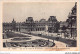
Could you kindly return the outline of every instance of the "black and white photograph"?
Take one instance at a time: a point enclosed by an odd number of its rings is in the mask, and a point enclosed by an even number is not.
[[[26,47],[24,48],[31,47],[54,47],[52,48],[58,47],[56,48],[60,47],[64,48],[64,47],[68,48],[66,47],[77,47],[77,2],[4,2],[3,5],[3,12],[2,27],[2,36],[3,44],[3,48],[20,47]]]

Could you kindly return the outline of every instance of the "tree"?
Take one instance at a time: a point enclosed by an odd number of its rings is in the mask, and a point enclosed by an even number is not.
[[[62,28],[64,34],[68,33],[65,31],[67,28],[64,24]],[[65,37],[66,37],[66,36],[65,35]]]
[[[66,30],[68,28],[64,25],[63,24],[62,30]]]
[[[60,23],[58,22],[56,22],[55,26],[54,24],[55,32],[59,32],[58,31],[60,27]]]

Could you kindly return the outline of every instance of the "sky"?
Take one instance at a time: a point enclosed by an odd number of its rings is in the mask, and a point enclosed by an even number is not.
[[[32,18],[36,21],[39,21],[40,19],[44,19],[48,20],[50,16],[56,16],[56,19],[59,21],[66,21],[67,17],[68,19],[69,12],[71,12],[71,9],[74,7],[75,3],[76,2],[11,2],[13,3],[9,2],[5,2],[7,3],[3,3],[3,22],[11,22],[13,19],[13,17],[15,21],[18,22],[22,22],[27,21],[25,20],[29,17],[34,17]]]

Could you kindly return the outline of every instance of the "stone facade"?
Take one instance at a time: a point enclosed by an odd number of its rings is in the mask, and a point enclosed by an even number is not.
[[[7,29],[6,30],[11,30],[12,29],[12,30],[21,31],[21,32],[31,32],[31,31],[46,31],[47,30],[47,32],[57,32],[59,30],[57,29],[56,25],[59,25],[58,23],[60,22],[58,22],[55,16],[50,16],[50,18],[47,21],[45,19],[42,19],[40,21],[35,21],[33,20],[33,17],[29,17],[26,19],[26,22],[20,22],[20,23],[16,23],[16,21],[14,21],[14,18],[13,20],[12,23],[8,24],[11,25],[10,27],[11,27],[11,29],[9,28]],[[3,23],[3,27],[5,27],[5,29],[8,23],[7,24],[6,23]],[[45,28],[48,27],[47,29]],[[4,28],[2,29],[5,30]],[[6,25],[5,24],[6,24]],[[5,26],[4,26],[5,25]],[[58,26],[59,27],[59,26]]]
[[[71,35],[71,37],[76,37],[77,35],[77,3],[75,3],[75,6],[74,6],[69,14],[67,21],[68,23],[68,29],[71,31],[69,32]]]

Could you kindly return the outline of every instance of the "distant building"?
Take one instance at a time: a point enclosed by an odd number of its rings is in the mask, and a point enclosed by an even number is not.
[[[14,30],[15,32],[16,28],[16,22],[13,18],[12,25],[12,30]]]
[[[47,32],[56,32],[56,29],[58,31],[57,27],[56,26],[56,25],[58,22],[55,16],[50,16],[50,17],[47,22],[45,19],[41,19],[40,21],[35,21],[34,22],[33,17],[28,17],[28,19],[26,19],[26,22],[22,22],[16,23],[17,22],[13,20],[15,19],[13,19],[12,23],[8,24],[10,25],[12,26],[10,26],[12,31],[13,29],[14,31],[17,30],[15,31],[25,32],[38,31],[46,31],[47,30]],[[3,27],[7,28],[7,27],[5,27],[9,25],[5,23],[3,23]],[[47,26],[49,28],[46,29]],[[2,29],[5,30],[4,28]],[[9,29],[10,31],[10,28],[8,28]],[[6,30],[7,30],[7,29],[6,29]]]
[[[28,17],[28,19],[26,19],[26,22],[34,22],[33,17]]]
[[[64,21],[62,22],[61,20],[60,24],[60,28],[61,30],[63,26],[68,27],[68,22]]]
[[[38,22],[46,22],[46,19],[42,19]]]
[[[3,32],[6,31],[12,30],[12,23],[3,23]]]
[[[50,19],[49,17],[48,22],[56,22],[57,21],[56,16],[50,16]]]
[[[10,23],[3,23],[3,32],[6,31],[11,31],[9,30],[13,31],[11,30],[15,31],[16,29],[16,21],[13,19],[12,23],[8,22]]]
[[[50,17],[47,22],[48,27],[48,31],[51,32],[59,32],[55,30],[58,30],[56,28],[58,27],[56,25],[58,22],[56,18],[56,16],[50,16]]]
[[[54,29],[55,28],[54,26],[56,23],[57,22],[57,19],[54,16],[50,16],[49,20],[47,21],[45,19],[42,19],[40,21],[34,21],[33,18],[31,18],[30,19],[28,18],[28,19],[27,18],[25,23],[23,23],[24,24],[24,26],[22,24],[21,27],[23,26],[23,27],[25,27],[24,30],[26,30],[26,31],[46,31],[46,26],[48,26],[48,30],[47,30],[48,32],[55,32],[55,29]],[[23,30],[23,28],[20,29]],[[25,27],[26,26],[26,27]]]

